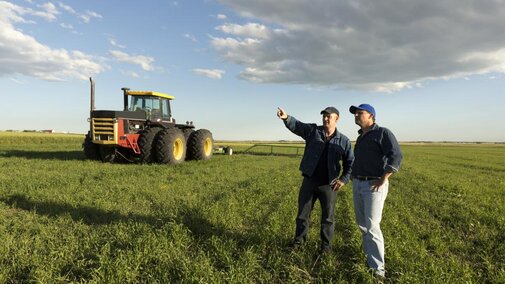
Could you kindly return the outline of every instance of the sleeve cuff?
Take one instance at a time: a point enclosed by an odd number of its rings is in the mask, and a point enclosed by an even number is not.
[[[386,169],[386,172],[390,172],[394,173],[398,172],[399,169],[394,167],[390,165],[387,165],[385,169]]]

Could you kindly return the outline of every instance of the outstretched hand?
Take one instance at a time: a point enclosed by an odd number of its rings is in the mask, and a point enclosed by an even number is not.
[[[277,115],[280,119],[284,120],[287,119],[288,115],[287,114],[282,108],[278,107],[277,110]]]

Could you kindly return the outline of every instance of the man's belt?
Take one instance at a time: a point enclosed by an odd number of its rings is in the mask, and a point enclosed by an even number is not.
[[[381,179],[381,177],[371,176],[353,176],[353,178],[364,181],[373,180],[377,180]]]

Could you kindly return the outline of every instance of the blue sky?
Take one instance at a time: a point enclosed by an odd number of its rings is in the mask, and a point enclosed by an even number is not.
[[[369,103],[376,107],[378,124],[390,128],[400,141],[505,141],[505,124],[500,120],[505,104],[505,5],[500,1],[477,0],[469,1],[353,1],[234,0],[146,1],[93,0],[85,1],[4,1],[0,1],[0,130],[47,129],[77,133],[87,133],[89,110],[89,76],[96,80],[96,109],[120,109],[122,105],[121,87],[167,93],[176,97],[172,107],[177,122],[193,121],[197,127],[211,130],[217,140],[298,140],[297,136],[286,130],[275,114],[278,105],[301,121],[321,123],[320,110],[331,104],[340,110],[339,130],[354,140],[358,130],[348,109],[350,105]]]

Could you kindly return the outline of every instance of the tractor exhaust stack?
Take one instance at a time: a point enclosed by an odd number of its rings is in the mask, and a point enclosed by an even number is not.
[[[123,91],[124,99],[124,111],[127,111],[128,109],[128,91],[131,89],[127,88],[124,87],[120,89]]]
[[[90,108],[90,112],[93,112],[95,108],[95,99],[94,101],[95,93],[95,87],[94,82],[92,78],[92,77],[89,78],[91,85],[91,97]]]

